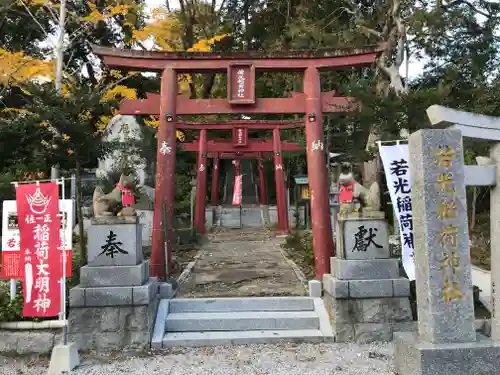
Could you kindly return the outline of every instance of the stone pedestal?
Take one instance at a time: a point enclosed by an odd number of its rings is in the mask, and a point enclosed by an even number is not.
[[[388,230],[383,211],[359,213],[339,214],[337,218],[336,243],[337,257],[331,257],[331,274],[324,275],[323,280],[325,305],[329,313],[331,322],[337,342],[350,342],[367,343],[375,341],[392,341],[393,332],[401,330],[413,330],[414,326],[409,299],[409,279],[399,278],[399,266],[398,259],[391,259],[388,240]]]
[[[149,347],[159,298],[159,284],[156,278],[149,278],[149,261],[144,261],[142,250],[141,227],[137,217],[111,217],[93,219],[88,232],[88,265],[81,268],[80,284],[70,290],[70,304],[69,329],[70,339],[76,342],[80,349],[106,351],[126,348],[131,349],[141,349]]]
[[[413,182],[412,191],[413,209],[414,246],[418,316],[418,333],[395,332],[395,356],[394,361],[396,373],[400,375],[478,375],[495,374],[499,372],[500,344],[477,333],[475,329],[473,297],[464,175],[464,164],[461,132],[457,130],[435,130],[425,129],[412,134],[409,140],[411,178]]]

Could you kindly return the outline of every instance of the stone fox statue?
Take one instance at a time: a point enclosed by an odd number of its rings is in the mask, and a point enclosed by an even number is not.
[[[122,174],[118,183],[109,194],[105,194],[100,187],[96,187],[93,194],[93,208],[95,217],[101,217],[114,216],[115,210],[118,204],[122,202],[122,194],[124,190],[130,191],[133,187],[134,181],[133,175],[128,175]],[[124,207],[121,212],[121,216],[135,216],[135,210],[131,207]]]
[[[339,186],[341,191],[346,190],[353,192],[345,195],[347,200],[343,202],[342,192],[340,199],[340,212],[353,212],[353,200],[356,199],[360,202],[363,210],[368,211],[380,211],[380,189],[377,182],[372,183],[369,189],[358,183],[351,172],[348,167],[343,167],[340,175],[339,176]]]

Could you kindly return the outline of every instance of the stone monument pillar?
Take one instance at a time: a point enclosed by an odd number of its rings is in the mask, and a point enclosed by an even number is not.
[[[158,294],[159,284],[155,278],[149,278],[149,261],[144,261],[142,249],[141,227],[137,216],[108,217],[93,218],[88,231],[88,264],[81,268],[80,284],[70,290],[70,310],[69,323],[71,340],[75,341],[82,350],[106,351],[126,348],[133,349],[141,349],[149,347],[159,299]]]
[[[496,343],[475,331],[473,297],[469,243],[462,136],[460,130],[444,130],[424,129],[414,133],[409,137],[410,168],[412,180],[412,193],[413,207],[414,245],[418,317],[418,332],[397,332],[394,336],[396,373],[402,375],[432,375],[436,374],[471,375],[495,374],[499,372],[500,343]]]
[[[364,212],[347,212],[338,214],[336,233],[336,257],[331,258],[331,274],[323,275],[324,299],[337,342],[350,342],[367,343],[375,341],[392,341],[393,332],[412,325],[412,315],[409,300],[409,279],[399,278],[399,268],[398,259],[391,259],[388,240],[388,226],[382,211],[366,211]]]

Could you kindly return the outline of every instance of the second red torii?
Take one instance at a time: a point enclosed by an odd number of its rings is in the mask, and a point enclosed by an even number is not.
[[[240,147],[235,147],[233,142],[230,140],[215,140],[207,141],[206,144],[207,152],[240,152],[244,151],[263,152],[273,152],[273,141],[249,139],[247,146],[244,149]],[[182,150],[190,152],[197,152],[200,148],[200,143],[198,140],[193,142],[179,144]],[[304,150],[304,147],[294,143],[281,142],[281,151],[300,151]]]

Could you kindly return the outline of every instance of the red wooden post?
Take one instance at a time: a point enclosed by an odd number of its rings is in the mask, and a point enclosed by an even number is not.
[[[158,144],[156,174],[155,197],[152,238],[152,246],[150,264],[150,275],[159,279],[164,280],[166,275],[165,252],[165,244],[168,249],[169,271],[171,271],[172,259],[172,249],[174,242],[174,211],[175,181],[176,146],[176,109],[177,87],[177,75],[175,70],[171,68],[167,68],[163,71],[161,83],[160,122],[157,133],[157,140]],[[164,238],[164,232],[163,222],[164,218],[163,207],[164,203],[166,207],[166,238]]]
[[[267,198],[265,184],[265,180],[264,167],[262,161],[259,157],[258,162],[259,183],[260,203],[262,205],[267,205]]]
[[[211,205],[214,207],[218,205],[218,192],[219,170],[219,157],[218,153],[214,153],[213,162],[212,186],[211,199]]]
[[[199,146],[197,170],[196,198],[195,205],[195,210],[194,225],[198,230],[200,234],[206,234],[205,222],[206,220],[205,216],[207,183],[207,130],[203,128],[200,132]]]
[[[324,137],[320,85],[320,78],[319,71],[315,68],[310,67],[305,70],[304,77],[304,92],[306,95],[306,114],[305,118],[306,126],[306,143],[311,209],[312,233],[316,273],[316,279],[321,280],[324,274],[330,273],[330,257],[334,255],[334,249],[332,235],[328,189],[327,178],[326,157],[324,149]]]
[[[279,129],[275,128],[273,132],[274,159],[275,169],[276,191],[277,200],[278,228],[280,232],[284,234],[288,234],[289,230],[288,209],[286,199],[286,190],[284,176],[284,168],[282,158],[282,153],[280,137],[280,133]]]

